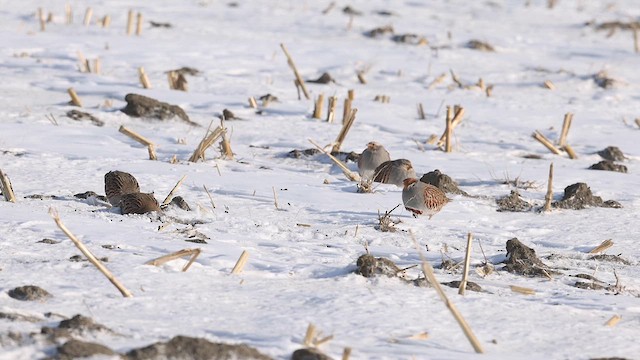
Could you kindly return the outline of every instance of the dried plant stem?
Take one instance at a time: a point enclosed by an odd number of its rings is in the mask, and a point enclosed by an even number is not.
[[[88,7],[86,10],[83,22],[84,26],[88,26],[90,25],[93,13],[93,11],[91,7]]]
[[[548,138],[546,138],[543,134],[536,130],[531,136],[543,145],[550,151],[557,155],[561,154],[560,150],[555,147]]]
[[[79,239],[74,236],[70,231],[62,222],[57,211],[51,207],[49,212],[57,225],[69,238],[74,244],[87,258],[121,293],[125,297],[131,297],[134,295],[118,281],[115,277],[90,251]]]
[[[222,146],[222,152],[224,156],[227,160],[233,160],[234,157],[233,152],[231,148],[230,141],[227,135],[226,128],[222,135],[221,148]]]
[[[44,32],[46,29],[46,21],[43,10],[42,8],[38,8],[37,15],[39,21],[40,27],[40,31]]]
[[[139,67],[138,70],[140,83],[142,84],[143,88],[148,89],[152,88],[148,77],[143,67]]]
[[[634,25],[632,30],[633,34],[634,48],[635,53],[640,53],[640,43],[639,34],[638,34],[640,30],[637,25]]]
[[[476,352],[477,353],[485,353],[479,341],[463,317],[452,302],[448,298],[436,278],[432,267],[426,260],[414,235],[411,233],[416,248],[420,256],[422,264],[422,269],[429,282],[434,288],[451,313],[462,329],[465,335]]]
[[[68,93],[71,98],[71,103],[76,106],[81,107],[82,107],[82,103],[80,99],[74,89],[72,87],[67,89]]]
[[[7,176],[0,169],[0,183],[2,192],[5,199],[7,201],[14,203],[16,202],[16,200],[11,183]]]
[[[81,73],[88,72],[89,72],[88,64],[86,59],[82,52],[78,50],[77,55],[79,63],[79,68]]]
[[[73,23],[73,15],[72,8],[70,4],[66,4],[65,7],[66,23],[69,25]]]
[[[451,153],[452,143],[452,126],[453,110],[451,106],[447,106],[446,120],[445,135],[445,152],[449,153],[450,151]]]
[[[313,339],[315,338],[316,334],[316,326],[311,323],[310,323],[307,328],[304,339],[303,340],[303,345],[307,346],[308,347],[312,347],[313,345]]]
[[[418,118],[422,120],[425,120],[426,118],[425,112],[424,111],[423,104],[421,103],[419,103],[417,107],[418,114]]]
[[[600,245],[589,251],[590,254],[593,254],[602,252],[608,249],[613,246],[614,242],[610,239],[606,239],[608,240],[603,241]]]
[[[101,63],[99,58],[95,58],[93,62],[94,64],[93,69],[93,73],[98,74],[102,73],[101,72]]]
[[[343,126],[348,120],[351,112],[351,105],[352,101],[348,98],[345,98],[343,108],[343,117],[342,122]]]
[[[204,184],[203,187],[208,196],[211,203],[213,209],[217,208],[216,207],[212,197],[209,191]]]
[[[441,83],[446,79],[447,75],[446,73],[443,73],[440,75],[431,82],[428,86],[428,90],[431,90]]]
[[[309,94],[304,84],[304,80],[301,77],[294,62],[287,49],[283,43],[280,44],[280,45],[284,53],[287,58],[288,64],[291,68],[293,72],[298,85],[301,88],[304,95],[307,100],[310,99]]]
[[[350,101],[353,102],[355,98],[355,91],[354,89],[350,89],[348,90],[348,94],[347,96]]]
[[[257,109],[258,107],[257,103],[254,97],[252,96],[253,97],[249,97],[248,101],[251,108]]]
[[[556,88],[556,87],[550,80],[546,80],[543,82],[543,86],[548,89],[551,90],[555,90]]]
[[[201,159],[204,160],[204,154],[207,149],[221,136],[224,131],[219,125],[214,131],[207,130],[207,132],[189,159],[190,162],[196,162]]]
[[[143,20],[143,16],[141,13],[137,13],[136,30],[136,36],[140,36],[142,32]]]
[[[553,196],[553,163],[551,163],[549,169],[549,173],[547,191],[545,197],[545,204],[543,209],[545,212],[551,210],[551,203]]]
[[[567,153],[570,159],[576,159],[578,158],[575,152],[569,144],[565,144],[562,149]]]
[[[639,128],[640,128],[640,118],[636,118],[634,121]]]
[[[243,250],[243,251],[236,263],[231,272],[231,274],[236,274],[242,272],[243,269],[248,259],[249,253],[245,250]]]
[[[127,25],[126,32],[128,36],[132,35],[133,34],[134,20],[134,14],[133,10],[130,9],[128,12],[127,21]]]
[[[566,144],[566,140],[572,121],[573,117],[572,113],[569,112],[565,114],[562,127],[561,133],[558,141],[558,145],[563,148]]]
[[[451,121],[451,131],[452,131],[460,124],[465,113],[465,109],[463,107],[455,106],[454,107],[454,115]],[[438,148],[439,147],[443,147],[445,144],[445,139],[447,134],[445,128],[445,130],[439,139],[437,143]],[[449,107],[446,108],[449,109]]]
[[[182,272],[186,272],[200,254],[202,249],[197,248],[195,249],[186,249],[180,250],[170,254],[165,255],[149,261],[144,265],[160,266],[170,261],[186,256],[190,256],[188,263],[183,267]]]
[[[337,105],[337,100],[339,99],[335,96],[331,96],[328,100],[328,112],[326,121],[330,123],[333,123],[335,118],[335,113]]]
[[[155,144],[141,135],[121,125],[118,131],[145,146],[147,146],[149,154],[149,160],[158,160],[155,151]]]
[[[273,195],[274,199],[274,205],[277,210],[279,209],[277,194],[275,189],[276,188],[272,186]]]
[[[167,196],[162,203],[163,206],[169,204],[171,201],[174,195],[174,194],[181,185],[186,178],[186,175],[184,175],[175,185]]]
[[[621,320],[621,316],[617,315],[613,315],[605,324],[605,326],[613,327],[613,326],[617,325],[617,323]]]
[[[352,350],[350,347],[345,347],[342,354],[342,360],[349,360]]]
[[[332,152],[336,152],[340,151],[340,149],[349,131],[355,120],[358,109],[352,109],[349,114],[347,118],[343,123],[341,130],[336,139],[335,144],[332,149]]]
[[[464,88],[464,85],[458,77],[451,68],[450,71],[450,72],[452,80],[459,88]]]
[[[111,16],[109,15],[105,15],[102,21],[102,27],[105,28],[109,27],[111,22]]]
[[[313,117],[313,118],[320,119],[322,118],[322,109],[324,101],[324,96],[323,94],[319,94],[315,102]]]
[[[526,295],[535,295],[535,290],[529,288],[512,285],[510,285],[510,289],[514,292],[515,292]]]
[[[470,263],[471,252],[472,244],[472,234],[468,232],[467,241],[467,246],[464,265],[463,274],[458,293],[461,295],[465,294]]]
[[[332,154],[328,152],[323,148],[319,145],[310,139],[308,139],[308,141],[330,158],[343,172],[347,178],[351,181],[359,182],[360,178],[359,174],[353,172],[346,167],[339,159],[335,158]]]

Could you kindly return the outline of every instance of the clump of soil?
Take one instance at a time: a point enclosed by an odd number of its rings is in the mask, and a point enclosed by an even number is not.
[[[19,321],[30,322],[34,323],[42,321],[42,319],[38,317],[34,316],[20,314],[16,313],[12,313],[0,312],[0,319],[3,319],[11,321]]]
[[[185,111],[177,105],[173,105],[150,98],[142,95],[130,93],[125,96],[125,100],[128,104],[121,111],[130,116],[148,118],[162,120],[167,120],[176,117],[192,125],[199,125],[196,123],[191,121]]]
[[[436,170],[430,172],[423,175],[420,179],[420,181],[437,187],[446,193],[450,193],[457,194],[465,196],[470,196],[469,194],[459,188],[458,185],[452,178],[436,169]]]
[[[601,156],[603,159],[613,161],[624,161],[626,158],[622,152],[618,147],[612,146],[608,147],[596,153]]]
[[[368,37],[375,38],[383,36],[388,33],[389,34],[393,34],[394,32],[394,28],[390,25],[389,25],[381,27],[375,28],[365,32],[364,36]]]
[[[94,322],[91,318],[78,314],[69,319],[63,320],[59,323],[59,328],[72,330],[76,330],[80,332],[105,331],[112,332],[112,331],[103,325]]]
[[[310,348],[302,348],[302,349],[295,350],[291,356],[291,360],[332,360],[332,358],[324,354],[318,350]]]
[[[497,211],[502,212],[526,212],[532,210],[532,205],[528,202],[522,199],[519,193],[515,190],[511,190],[510,195],[501,198],[496,200],[498,207]]]
[[[604,89],[608,89],[613,88],[617,86],[619,82],[616,80],[608,76],[607,72],[603,70],[592,76],[593,81],[597,84],[596,85]]]
[[[486,52],[495,52],[495,48],[491,45],[485,42],[484,42],[477,40],[470,40],[470,41],[466,43],[465,47],[472,49],[481,51]]]
[[[99,195],[93,191],[87,191],[82,193],[78,193],[73,195],[75,198],[82,199],[94,198],[101,201],[108,202],[108,201],[107,197],[103,195]]]
[[[113,356],[118,354],[106,346],[100,344],[71,339],[66,342],[57,348],[58,353],[56,358],[62,360],[84,358],[100,355]]]
[[[104,126],[105,122],[101,120],[89,113],[84,112],[77,110],[71,110],[66,113],[66,116],[74,120],[79,121],[87,120],[91,122],[95,125],[100,127]]]
[[[586,183],[577,183],[566,187],[564,191],[564,195],[562,199],[551,204],[555,208],[580,210],[593,206],[598,207],[619,208],[623,207],[617,202],[612,200],[604,201],[598,196],[594,196]]]
[[[335,79],[331,77],[331,76],[329,73],[325,72],[317,79],[313,80],[306,80],[307,84],[308,83],[327,84],[332,82],[335,83]]]
[[[8,295],[12,298],[23,301],[44,301],[53,295],[38,286],[30,285],[25,286],[17,287],[8,291]]]
[[[482,288],[477,283],[469,281],[467,281],[465,288],[465,289],[470,291],[481,292]],[[440,284],[445,285],[454,288],[459,288],[461,283],[461,281],[455,280],[457,281],[453,281],[445,283]]]
[[[300,158],[309,156],[313,156],[318,154],[322,152],[318,149],[312,148],[309,149],[299,150],[295,149],[289,152],[288,155],[290,157],[299,159]]]
[[[398,277],[402,270],[392,261],[382,257],[376,258],[368,253],[359,257],[356,264],[357,268],[355,273],[367,277],[374,277],[379,275],[383,275],[389,277]]]
[[[36,243],[53,244],[57,244],[61,242],[53,239],[47,238],[45,238],[41,240]]]
[[[242,119],[236,116],[233,112],[228,109],[224,108],[226,109],[223,109],[222,114],[217,117],[222,120],[242,120]]]
[[[537,257],[534,250],[521,243],[516,237],[507,241],[506,246],[507,254],[507,258],[504,269],[509,272],[530,277],[548,277],[554,272]]]
[[[145,347],[129,351],[123,358],[129,360],[149,360],[172,359],[189,359],[196,360],[219,359],[271,360],[271,358],[261,353],[255,348],[243,344],[235,345],[220,343],[214,343],[202,338],[196,338],[184,336],[177,336],[166,342],[158,342]]]
[[[400,43],[414,45],[426,45],[428,44],[428,40],[424,37],[416,34],[406,33],[408,34],[401,34],[392,36],[391,40],[397,43]]]
[[[610,171],[625,173],[627,173],[628,169],[625,165],[617,164],[610,160],[603,160],[599,162],[590,166],[589,169],[599,170]]]
[[[588,258],[588,260],[604,261],[611,262],[615,262],[620,263],[626,265],[631,265],[630,261],[621,257],[618,255],[598,254],[599,255],[594,255]]]

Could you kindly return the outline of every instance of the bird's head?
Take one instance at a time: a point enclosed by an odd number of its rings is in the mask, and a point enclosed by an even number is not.
[[[404,179],[403,183],[404,187],[404,189],[408,189],[409,188],[419,180],[415,178],[406,178],[408,179]]]

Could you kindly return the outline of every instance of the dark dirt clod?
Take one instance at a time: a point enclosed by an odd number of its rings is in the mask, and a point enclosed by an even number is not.
[[[188,203],[181,196],[177,196],[173,198],[169,204],[169,205],[178,207],[179,208],[186,211],[191,211],[191,209]]]
[[[197,69],[189,67],[181,67],[181,68],[168,71],[164,73],[168,73],[173,72],[179,75],[187,75],[196,76],[200,74],[200,71]]]
[[[176,117],[192,125],[199,125],[191,121],[185,111],[177,105],[173,105],[150,98],[142,95],[130,93],[125,96],[125,100],[128,104],[121,111],[130,116],[148,118],[162,120],[167,120]]]
[[[592,282],[588,282],[578,281],[576,282],[575,282],[574,286],[581,289],[594,290],[599,290],[606,289],[607,287],[598,283]]]
[[[597,84],[596,85],[602,88],[607,89],[613,88],[617,86],[618,82],[618,81],[614,79],[609,77],[606,71],[601,71],[592,76],[593,81]]]
[[[313,156],[318,154],[322,152],[319,149],[311,148],[310,149],[300,150],[295,149],[289,152],[287,156],[294,158],[300,158],[308,156]]]
[[[469,194],[459,188],[458,185],[452,178],[436,169],[436,170],[430,172],[423,175],[420,179],[420,181],[437,187],[446,193],[450,193],[457,194],[465,196],[469,196]]]
[[[477,40],[471,40],[466,43],[465,47],[476,50],[487,52],[495,52],[495,48],[491,45],[485,42],[484,42]]]
[[[105,125],[104,121],[101,120],[89,113],[84,112],[76,110],[71,110],[66,113],[66,116],[74,120],[79,121],[87,120],[92,122],[95,125],[100,127]]]
[[[331,360],[332,358],[322,353],[318,350],[310,348],[303,348],[297,350],[293,352],[291,356],[291,360]]]
[[[428,41],[425,37],[414,34],[409,33],[407,34],[401,34],[392,36],[391,40],[397,43],[416,45],[427,45]]]
[[[45,238],[41,240],[36,243],[53,244],[57,244],[61,242],[53,239]]]
[[[63,320],[59,323],[59,328],[64,329],[75,330],[80,332],[97,331],[105,331],[110,332],[112,331],[103,325],[94,322],[91,318],[78,314],[69,319]]]
[[[628,169],[625,165],[617,164],[610,160],[603,160],[599,162],[590,166],[589,169],[597,170],[612,171],[616,172],[627,173]]]
[[[255,348],[242,344],[235,345],[220,343],[214,343],[202,338],[195,338],[184,336],[176,336],[167,342],[158,342],[145,347],[129,351],[124,358],[130,360],[150,360],[173,359],[208,360],[244,359],[249,360],[269,360],[271,358],[261,353]]]
[[[476,283],[475,282],[467,281],[465,288],[465,289],[470,291],[481,292],[482,288]],[[445,283],[440,284],[445,285],[454,288],[459,288],[461,283],[461,281],[455,280],[457,281],[453,281]]]
[[[591,206],[598,207],[604,207],[619,208],[622,206],[617,202],[612,200],[604,201],[598,196],[594,196],[586,183],[576,183],[566,187],[564,190],[564,195],[562,200],[551,203],[554,208],[581,210]]]
[[[388,259],[382,257],[376,258],[373,255],[366,254],[359,257],[356,264],[357,268],[355,273],[367,277],[372,277],[380,275],[384,275],[390,277],[397,277],[401,270],[394,262]]]
[[[620,263],[626,265],[631,265],[631,262],[628,260],[623,258],[618,255],[600,254],[589,257],[588,260],[604,261]]]
[[[534,250],[525,245],[516,238],[514,238],[507,241],[506,246],[507,254],[507,258],[504,269],[509,272],[530,277],[547,277],[555,272],[551,271],[548,266],[543,263],[536,255]]]
[[[496,200],[498,207],[497,211],[502,212],[526,212],[531,210],[532,206],[529,202],[525,201],[521,198],[519,193],[515,190],[511,190],[510,195],[501,198]]]
[[[107,197],[103,195],[99,195],[93,191],[87,191],[85,192],[72,195],[76,198],[83,199],[87,199],[93,197],[94,197],[99,200],[106,202],[108,202],[108,201]]]
[[[173,27],[171,23],[166,22],[162,22],[150,21],[149,22],[152,28],[171,28]]]
[[[388,33],[389,34],[393,34],[394,32],[394,28],[390,25],[389,25],[381,27],[375,28],[365,32],[363,36],[374,38],[382,36]]]
[[[49,292],[37,286],[31,285],[17,287],[8,291],[8,295],[12,298],[23,301],[43,301],[52,296]]]
[[[118,354],[106,346],[99,344],[71,339],[66,342],[57,348],[58,354],[58,359],[64,360],[90,357],[98,355],[102,355],[113,356]]]
[[[240,120],[233,112],[225,108],[222,113],[219,117],[222,120]]]
[[[317,79],[313,80],[306,80],[307,84],[308,83],[327,84],[333,82],[335,82],[335,78],[334,80],[329,73],[325,72]]]
[[[622,152],[618,147],[614,146],[608,146],[608,147],[602,150],[597,152],[597,154],[601,156],[603,159],[613,161],[624,161],[626,158]]]
[[[352,16],[360,16],[364,14],[360,11],[353,8],[349,6],[347,6],[342,9],[342,10],[344,14]]]
[[[0,312],[0,319],[3,319],[11,321],[16,321],[33,322],[33,323],[42,321],[42,319],[35,316],[24,315],[15,313],[10,313]]]

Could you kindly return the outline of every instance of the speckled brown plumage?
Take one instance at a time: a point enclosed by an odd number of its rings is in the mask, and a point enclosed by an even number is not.
[[[414,217],[424,214],[428,215],[429,219],[443,208],[450,200],[446,196],[444,192],[435,186],[418,181],[416,178],[408,178],[404,180],[404,187],[402,195],[404,205],[407,210],[413,213]]]
[[[118,206],[123,195],[131,193],[136,193],[140,192],[139,184],[138,183],[134,176],[128,173],[120,171],[111,171],[104,175],[105,187],[105,193],[109,202],[114,206]]]
[[[403,180],[409,178],[416,178],[416,174],[410,161],[406,159],[398,159],[391,161],[386,161],[381,164],[375,169],[373,181],[388,184],[394,184],[399,187],[403,187]]]
[[[142,214],[155,211],[162,212],[158,202],[155,198],[153,194],[145,193],[130,193],[122,196],[120,203],[121,212],[123,215],[128,214]]]

